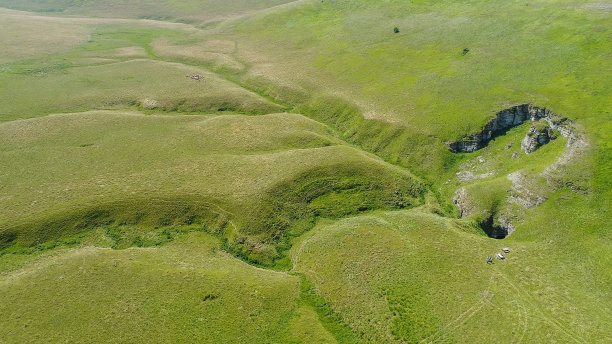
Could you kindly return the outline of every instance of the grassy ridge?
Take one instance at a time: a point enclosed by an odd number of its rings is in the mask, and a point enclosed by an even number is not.
[[[133,60],[101,65],[69,68],[69,66],[57,65],[51,68],[31,69],[16,73],[3,73],[0,77],[0,82],[12,85],[3,89],[0,102],[5,105],[0,112],[0,117],[3,121],[38,116],[49,113],[83,111],[95,108],[121,108],[136,106],[151,110],[191,112],[208,112],[225,111],[258,114],[280,111],[281,107],[200,69],[183,65],[146,60]],[[205,79],[198,82],[185,77],[196,74],[203,75]],[[98,90],[91,93],[92,87]]]
[[[253,262],[270,265],[290,246],[291,239],[310,228],[317,217],[338,217],[376,209],[404,208],[420,204],[424,188],[417,178],[372,156],[344,144],[332,136],[327,127],[298,115],[281,114],[256,117],[234,116],[211,117],[191,116],[167,116],[103,111],[78,114],[60,115],[3,123],[0,128],[3,133],[1,156],[3,164],[2,203],[2,247],[24,248],[107,225],[158,227],[173,225],[206,225],[225,240],[231,250]],[[218,216],[233,221],[231,226],[219,223]],[[27,214],[22,210],[28,203],[31,209]]]

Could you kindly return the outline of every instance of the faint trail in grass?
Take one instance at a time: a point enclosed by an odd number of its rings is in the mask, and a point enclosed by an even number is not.
[[[479,302],[471,307],[455,319],[439,330],[432,336],[419,342],[420,343],[426,342],[429,343],[435,343],[440,340],[449,335],[451,331],[456,329],[461,326],[470,319],[481,310],[485,306],[486,301],[482,299]]]
[[[528,312],[525,306],[521,303],[519,303],[520,315],[520,320],[522,329],[520,337],[516,342],[517,343],[522,343],[523,340],[528,329]]]
[[[76,249],[69,249],[64,252],[59,252],[50,257],[41,257],[37,260],[20,269],[8,273],[4,276],[0,275],[0,283],[4,284],[8,284],[17,280],[22,277],[53,265],[59,262],[59,261],[84,254],[98,250],[102,250],[103,248],[89,246]]]
[[[504,279],[529,306],[539,312],[540,318],[546,321],[565,335],[569,338],[578,343],[585,343],[585,340],[569,330],[567,326],[564,325],[558,321],[550,317],[543,312],[542,309],[535,301],[531,300],[530,296],[525,293],[518,287],[513,283],[509,277],[501,272],[497,271],[497,274]]]
[[[476,314],[488,303],[489,299],[489,290],[491,285],[493,281],[493,276],[491,276],[488,283],[487,288],[482,294],[481,298],[469,308],[453,320],[448,323],[444,326],[432,334],[422,339],[419,343],[434,343],[440,339],[441,339],[449,334],[449,332],[461,326],[470,319]]]

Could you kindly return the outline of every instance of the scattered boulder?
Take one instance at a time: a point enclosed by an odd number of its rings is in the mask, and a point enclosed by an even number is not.
[[[480,174],[475,174],[474,172],[470,171],[462,171],[456,173],[458,181],[462,183],[470,182],[471,181],[475,180],[488,178],[494,175],[494,173],[493,172],[489,172]]]
[[[151,110],[155,109],[159,107],[159,103],[157,100],[146,98],[148,99],[144,99],[141,103],[142,107],[147,110]]]

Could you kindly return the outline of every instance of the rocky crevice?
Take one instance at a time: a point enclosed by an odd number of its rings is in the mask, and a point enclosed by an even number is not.
[[[480,222],[480,226],[487,235],[488,237],[496,239],[502,239],[508,236],[514,228],[512,227],[510,231],[509,230],[510,228],[505,227],[501,224],[497,225],[494,220],[494,216],[491,215]]]
[[[478,223],[487,236],[497,239],[503,239],[512,233],[515,228],[511,221],[512,217],[505,213],[498,213],[492,210],[484,211],[476,206],[473,197],[466,188],[461,188],[455,192],[455,196],[453,202],[457,207],[460,213],[460,218],[468,217],[474,215],[479,218]]]

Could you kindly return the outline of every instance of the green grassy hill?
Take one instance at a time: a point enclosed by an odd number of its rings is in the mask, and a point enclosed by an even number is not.
[[[0,343],[69,342],[344,343],[608,343],[612,338],[610,213],[612,160],[610,153],[610,4],[581,1],[492,2],[356,1],[20,1],[0,1],[0,195]],[[481,149],[469,153],[452,152],[448,145],[459,140],[469,145],[486,136]],[[492,128],[523,111],[532,111],[524,119],[498,130]],[[511,249],[506,258],[487,265],[485,258],[500,253],[503,246]],[[540,141],[531,152],[524,145]]]
[[[336,217],[381,208],[403,208],[419,204],[424,188],[419,180],[410,174],[373,156],[348,146],[332,136],[330,130],[322,125],[298,115],[274,114],[256,117],[233,115],[216,116],[146,115],[135,113],[99,111],[78,114],[52,115],[40,118],[7,122],[1,125],[3,172],[2,247],[8,250],[17,250],[60,239],[102,226],[108,231],[126,232],[135,227],[150,227],[151,235],[159,235],[160,228],[175,225],[202,226],[210,232],[216,232],[228,242],[229,248],[256,262],[270,264],[278,255],[275,246],[308,228],[316,216]],[[140,236],[133,239],[137,246],[146,245],[147,241]]]

